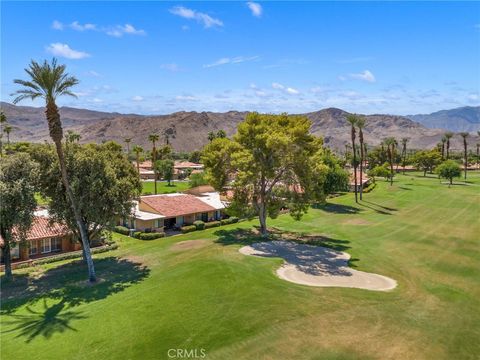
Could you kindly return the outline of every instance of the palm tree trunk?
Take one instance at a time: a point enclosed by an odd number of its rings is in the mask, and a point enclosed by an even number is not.
[[[388,146],[387,150],[389,159],[391,172],[390,185],[393,185],[393,173],[394,175],[393,168],[393,152],[390,146]]]
[[[465,181],[467,179],[467,175],[468,161],[467,144],[466,138],[464,138],[464,165],[465,167],[464,172],[465,172],[464,177]]]
[[[449,152],[450,144],[450,140],[447,140],[446,153],[446,158],[448,161],[449,157]]]
[[[140,176],[140,170],[139,163],[140,159],[139,158],[139,154],[137,151],[136,157],[137,167],[137,171]]]
[[[90,246],[86,227],[79,211],[72,191],[69,183],[65,161],[65,158],[62,146],[63,131],[57,106],[53,101],[47,103],[46,115],[48,122],[50,135],[55,145],[60,167],[62,180],[66,193],[71,205],[80,234],[83,249],[88,269],[89,279],[90,282],[96,282],[96,276],[92,257],[91,256]]]
[[[357,170],[356,157],[355,137],[354,128],[352,124],[351,136],[352,144],[353,160],[354,180],[354,186],[355,198],[355,202],[358,203],[358,198],[357,179],[357,175],[356,168]]]
[[[152,152],[153,150],[152,157],[152,166],[154,173],[154,186],[155,196],[157,193],[157,173],[155,164],[156,160],[156,149],[154,141],[153,143],[153,147]]]
[[[359,131],[360,152],[360,196],[360,200],[362,200],[363,196],[363,184],[362,180],[363,174],[363,164],[364,158],[363,139],[363,133],[361,129]]]

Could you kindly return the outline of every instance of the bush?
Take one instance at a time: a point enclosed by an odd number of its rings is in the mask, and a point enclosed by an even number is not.
[[[144,240],[152,240],[165,237],[165,233],[161,232],[163,233],[140,233],[138,236],[139,239]]]
[[[221,222],[219,221],[211,221],[213,222],[209,222],[205,224],[205,229],[207,229],[220,226],[221,224]]]
[[[238,217],[236,217],[232,216],[232,217],[226,219],[222,219],[221,222],[222,225],[226,225],[235,223],[239,222],[239,221]]]
[[[368,193],[372,191],[376,186],[376,183],[373,182],[371,183],[364,189],[363,188],[363,193]]]
[[[187,233],[192,232],[197,230],[196,226],[194,225],[187,225],[189,226],[184,226],[180,228],[181,232],[183,233]]]
[[[115,232],[125,235],[129,235],[130,231],[129,229],[123,226],[115,226],[114,229]]]
[[[136,238],[140,238],[140,236],[141,232],[139,231],[137,231],[133,233],[133,237]]]
[[[239,218],[234,216],[233,216],[229,218],[231,221],[231,223],[235,223],[239,222]]]
[[[201,230],[205,229],[205,223],[203,221],[199,220],[195,221],[194,221],[193,225],[195,226],[197,230]]]

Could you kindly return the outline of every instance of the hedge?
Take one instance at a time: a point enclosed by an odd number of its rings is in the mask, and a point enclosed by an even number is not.
[[[144,233],[140,232],[138,235],[138,238],[142,240],[152,240],[165,237],[165,233]]]
[[[129,235],[130,234],[130,230],[127,228],[123,226],[115,226],[114,229],[115,232],[125,235]]]
[[[189,226],[184,226],[180,229],[182,233],[187,233],[192,232],[197,230],[196,226],[194,225],[187,225]]]
[[[205,229],[205,223],[203,221],[199,220],[195,221],[194,220],[193,224],[196,228],[196,230],[201,230]]]
[[[219,221],[211,221],[213,222],[209,222],[205,223],[205,229],[207,229],[220,226],[221,224],[221,222]]]

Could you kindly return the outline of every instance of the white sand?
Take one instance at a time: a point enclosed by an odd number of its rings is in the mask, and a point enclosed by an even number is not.
[[[299,284],[322,287],[345,287],[365,289],[379,291],[386,291],[394,288],[398,285],[395,280],[381,275],[355,270],[348,267],[349,254],[324,247],[302,244],[286,241],[272,241],[255,243],[250,246],[244,246],[239,250],[242,254],[263,257],[279,257],[285,259],[285,264],[280,267],[275,273],[282,279]]]

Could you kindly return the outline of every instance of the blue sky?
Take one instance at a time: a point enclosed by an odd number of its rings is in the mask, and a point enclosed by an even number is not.
[[[1,1],[1,100],[11,102],[15,88],[12,79],[25,77],[24,68],[32,58],[39,61],[56,56],[81,81],[74,91],[79,97],[59,99],[59,104],[108,111],[160,114],[184,110],[210,111],[247,110],[296,113],[313,111],[328,107],[338,107],[352,112],[401,114],[424,113],[461,106],[480,105],[480,3],[437,2],[165,2],[9,2]]]

